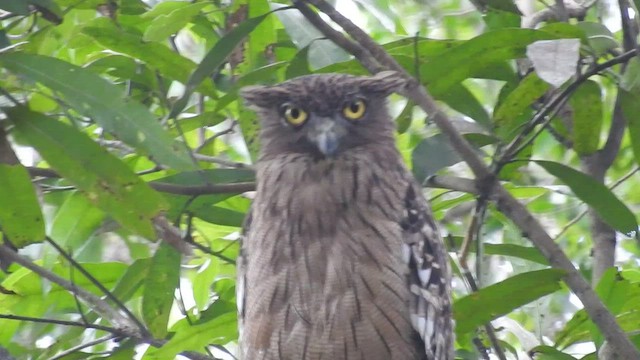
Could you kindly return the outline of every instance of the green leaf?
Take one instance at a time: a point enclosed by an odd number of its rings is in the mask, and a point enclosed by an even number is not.
[[[209,51],[201,62],[190,76],[186,83],[184,95],[174,104],[169,117],[174,119],[186,106],[191,95],[198,85],[221,66],[237,45],[241,43],[249,33],[255,29],[260,23],[264,19],[272,13],[266,13],[264,15],[249,19],[239,24],[217,42]]]
[[[14,292],[17,294],[7,294],[0,291],[0,313],[12,313],[24,315],[30,315],[15,311],[16,307],[22,307],[36,309],[32,315],[34,316],[42,310],[51,311],[66,311],[77,306],[77,299],[71,293],[57,285],[45,281],[41,276],[26,268],[19,268],[8,276],[2,283],[3,288]],[[84,268],[97,280],[108,289],[112,287],[121,276],[127,268],[126,264],[118,262],[104,262],[100,263],[80,263]],[[99,289],[86,277],[77,275],[72,278],[74,284],[91,292],[100,293]],[[50,271],[68,280],[72,271],[68,264],[56,263]],[[44,282],[49,284],[44,287]]]
[[[575,25],[579,28],[583,30],[587,38],[587,43],[595,53],[598,56],[605,54],[610,50],[619,48],[621,46],[608,28],[603,24],[585,21],[580,21]]]
[[[276,15],[284,27],[292,42],[300,49],[309,46],[309,61],[311,68],[316,69],[328,66],[332,64],[340,63],[349,59],[350,55],[341,48],[329,40],[298,11],[295,9],[286,9],[283,4],[272,3],[271,6],[273,10],[285,10],[283,11],[278,11]]]
[[[548,161],[535,160],[534,162],[541,166],[548,172],[569,186],[575,195],[595,210],[601,219],[618,231],[627,234],[637,230],[638,226],[635,216],[624,203],[620,200],[603,184],[589,176],[581,172],[559,163]]]
[[[595,291],[612,314],[617,316],[621,314],[625,305],[630,302],[635,305],[637,304],[640,297],[640,289],[637,285],[633,286],[631,282],[623,277],[616,267],[611,267],[605,271],[596,286]],[[590,329],[593,340],[599,348],[605,339],[596,325],[590,322]],[[637,322],[633,330],[638,330]],[[621,317],[618,322],[622,325]],[[634,309],[631,311],[638,311]],[[628,331],[629,329],[623,329]]]
[[[69,126],[41,114],[32,112],[22,106],[4,110],[21,136],[28,141],[51,166],[80,189],[89,200],[110,215],[124,227],[147,238],[155,238],[155,233],[151,221],[165,207],[162,197],[145,183],[120,160],[101,147],[84,134]]]
[[[546,40],[555,39],[560,36],[545,31],[526,29],[501,29],[482,34],[441,54],[437,57],[421,65],[420,70],[422,80],[432,93],[443,93],[450,87],[471,76],[486,66],[506,60],[524,57],[527,45],[539,40]]]
[[[495,30],[503,28],[516,28],[520,27],[521,19],[521,15],[516,14],[514,12],[496,9],[492,7],[488,7],[486,11],[483,15],[484,20],[490,30]]]
[[[174,293],[177,286],[179,285],[181,254],[168,244],[162,241],[153,257],[149,272],[150,275],[144,283],[144,287],[142,303],[142,312],[143,318],[151,333],[156,338],[164,338],[167,333],[167,329],[170,312],[174,299]]]
[[[208,208],[204,208],[196,209],[193,213],[194,215],[203,220],[211,223],[216,224],[227,226],[231,226],[240,227],[244,220],[245,214],[240,212],[214,206]]]
[[[406,132],[409,128],[411,124],[413,116],[413,111],[415,104],[410,100],[409,100],[402,111],[398,116],[396,120],[396,129],[398,133],[402,134]]]
[[[286,69],[285,76],[288,79],[311,73],[309,66],[308,56],[310,45],[304,47],[299,51],[296,54],[291,60],[289,64]]]
[[[54,58],[23,53],[5,53],[0,55],[0,63],[13,72],[30,78],[64,95],[66,101],[78,112],[93,119],[107,132],[115,133],[120,140],[143,151],[152,156],[159,162],[180,170],[194,169],[194,166],[188,156],[184,145],[173,140],[164,130],[152,114],[142,105],[130,100],[123,100],[122,90],[89,71]]]
[[[145,31],[143,37],[143,41],[162,41],[167,39],[171,35],[177,32],[185,26],[196,15],[200,13],[200,10],[209,4],[205,2],[186,5],[183,5],[168,14],[159,16],[154,19],[149,27]]]
[[[0,163],[0,227],[5,236],[17,247],[21,248],[29,244],[42,241],[45,237],[45,225],[39,203],[30,177],[26,169],[20,164],[13,165]]]
[[[497,244],[487,243],[482,245],[484,254],[489,255],[495,255],[513,257],[530,261],[544,265],[549,265],[547,260],[544,256],[537,248],[524,246],[513,244]],[[447,241],[452,239],[457,249],[461,248],[464,239],[461,237],[453,237],[447,238]],[[469,251],[476,252],[476,242],[470,244]]]
[[[557,347],[565,348],[574,344],[591,340],[590,326],[591,322],[589,316],[583,308],[575,313],[573,317],[565,324],[564,328],[557,333],[554,346]]]
[[[629,130],[632,149],[636,162],[636,163],[640,165],[640,117],[637,115],[640,114],[640,94],[637,92],[629,92],[619,89],[618,95],[619,94],[621,101],[621,107]]]
[[[535,73],[530,73],[518,84],[516,88],[505,97],[494,112],[493,121],[496,133],[502,138],[506,140],[513,138],[519,128],[527,119],[523,119],[522,116],[530,107],[537,100],[549,89],[549,85],[538,77]]]
[[[415,147],[412,153],[412,168],[414,175],[420,182],[433,175],[439,170],[462,161],[462,160],[456,152],[450,145],[448,140],[444,134],[437,134],[422,141]],[[481,147],[495,142],[495,138],[482,134],[470,133],[464,135],[474,146]]]
[[[564,353],[550,346],[541,345],[533,348],[528,352],[537,360],[577,360],[576,358],[566,353]]]
[[[454,317],[456,321],[456,335],[461,336],[474,330],[480,326],[517,308],[556,291],[561,288],[560,282],[565,272],[559,269],[546,269],[519,274],[459,299],[454,304]]]
[[[278,42],[276,28],[275,24],[276,20],[274,17],[265,17],[254,29],[249,36],[244,46],[244,57],[243,62],[238,66],[239,71],[245,73],[259,67],[269,64],[274,61],[269,59],[271,50],[269,48]],[[270,1],[266,0],[252,0],[248,6],[248,18],[254,18],[270,13]]]
[[[622,76],[622,80],[620,84],[620,88],[629,92],[633,92],[637,93],[640,88],[640,61],[637,57],[633,57],[628,63],[624,73]]]
[[[573,147],[576,152],[581,155],[588,155],[593,153],[598,150],[603,117],[603,108],[601,91],[598,83],[592,80],[587,80],[572,94],[569,102],[573,111]]]
[[[153,259],[146,258],[136,260],[129,266],[123,275],[116,284],[112,292],[114,296],[123,302],[129,300],[138,289],[142,285],[149,275],[150,269]]]
[[[167,46],[154,42],[145,42],[139,34],[128,32],[116,26],[111,20],[104,18],[97,18],[89,25],[82,28],[82,34],[86,35],[98,43],[102,46],[115,52],[125,54],[144,62],[149,66],[156,69],[163,75],[171,79],[182,83],[186,83],[190,73],[196,66],[194,62],[172,51]],[[211,97],[216,97],[216,93],[211,82],[204,82],[198,89]]]
[[[0,9],[4,10],[8,12],[20,15],[25,16],[29,14],[29,2],[24,0],[7,0],[0,2]]]
[[[200,350],[204,347],[212,343],[217,344],[225,344],[233,340],[237,339],[237,317],[235,311],[222,314],[207,322],[179,329],[173,337],[165,344],[160,348],[150,348],[145,355],[145,359],[163,360],[168,359],[173,359],[179,353],[186,350]]]
[[[104,213],[97,208],[84,196],[78,192],[73,192],[62,205],[57,212],[51,225],[50,236],[58,245],[64,249],[79,249],[89,240],[91,235],[102,223],[105,217]]]
[[[450,87],[446,93],[437,95],[438,99],[448,104],[453,109],[463,114],[468,116],[480,124],[488,128],[489,128],[491,124],[488,113],[483,106],[478,100],[467,88],[467,87],[461,84],[455,84]]]
[[[637,304],[640,303],[640,278],[635,277],[634,274],[627,271],[620,272],[615,268],[611,268],[606,270],[595,289],[598,295],[607,307],[616,317],[618,322],[625,332],[636,332],[639,328],[640,320],[638,319],[640,314],[637,310]],[[580,309],[574,315],[556,335],[555,347],[559,347],[566,348],[577,343],[589,341],[593,341],[600,345],[603,338],[598,329],[593,323],[584,309]]]

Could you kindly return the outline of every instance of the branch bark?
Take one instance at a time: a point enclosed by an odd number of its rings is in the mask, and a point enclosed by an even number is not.
[[[580,299],[591,318],[614,348],[621,359],[640,359],[640,354],[616,322],[615,318],[607,309],[589,285],[558,246],[526,208],[511,195],[498,181],[489,169],[477,155],[471,146],[454,127],[451,122],[439,108],[423,86],[414,79],[381,47],[363,31],[323,0],[297,1],[293,3],[322,33],[337,44],[353,54],[372,72],[380,71],[380,66],[370,67],[366,64],[379,64],[385,69],[397,71],[410,81],[403,94],[432,116],[434,122],[449,139],[450,143],[469,166],[479,181],[480,188],[491,197],[495,197],[498,206],[537,246],[553,266],[567,271],[564,280],[571,289]],[[325,23],[307,6],[307,2],[312,4],[342,28],[353,40],[348,39]],[[374,59],[369,59],[369,53]]]

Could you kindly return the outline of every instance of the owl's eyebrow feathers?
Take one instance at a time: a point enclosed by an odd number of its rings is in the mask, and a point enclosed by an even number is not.
[[[245,87],[241,90],[240,94],[249,105],[265,108],[271,108],[287,101],[295,102],[297,106],[301,103],[308,104],[312,107],[316,105],[326,105],[328,101],[334,100],[345,101],[350,97],[360,95],[368,97],[373,96],[383,98],[402,87],[406,84],[406,80],[400,77],[397,73],[390,71],[385,71],[370,77],[360,77],[344,74],[323,74],[309,75],[296,78],[274,85]],[[322,97],[317,96],[318,93],[324,94]],[[335,103],[331,105],[342,105]]]

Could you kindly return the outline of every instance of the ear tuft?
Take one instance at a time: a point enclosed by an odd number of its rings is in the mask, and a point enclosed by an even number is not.
[[[270,97],[269,95],[270,91],[269,87],[265,86],[258,86],[247,86],[240,89],[240,95],[245,101],[247,105],[257,106],[261,107],[265,107],[269,105],[270,101]]]

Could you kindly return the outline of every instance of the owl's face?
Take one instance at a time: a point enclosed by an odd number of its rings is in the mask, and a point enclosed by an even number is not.
[[[242,89],[242,96],[257,112],[261,120],[261,143],[263,154],[303,153],[317,158],[333,158],[354,147],[373,145],[393,140],[394,125],[387,113],[385,98],[405,83],[403,79],[391,72],[384,72],[371,77],[359,77],[341,74],[328,74],[304,76],[272,86],[259,86]]]

